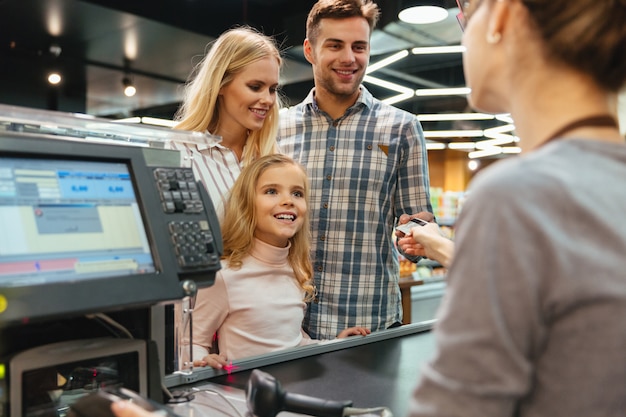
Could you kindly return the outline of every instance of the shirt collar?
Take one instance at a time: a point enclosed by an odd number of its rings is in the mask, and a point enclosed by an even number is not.
[[[195,144],[197,150],[200,151],[218,147],[225,148],[221,145],[222,137],[220,136],[212,135],[210,132],[206,131],[206,135],[203,136],[202,141]]]
[[[358,111],[363,107],[371,108],[374,103],[374,98],[370,92],[362,85],[360,85],[360,93],[354,105],[346,110],[346,114]],[[323,111],[319,109],[315,97],[315,89],[314,87],[303,101],[303,102],[310,110],[318,113]]]

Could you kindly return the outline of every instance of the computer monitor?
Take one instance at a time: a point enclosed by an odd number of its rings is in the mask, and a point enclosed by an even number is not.
[[[39,158],[12,156],[0,156],[0,229],[6,238],[0,241],[0,280],[11,286],[26,286],[42,282],[48,283],[82,281],[113,276],[152,273],[156,270],[128,165],[122,162],[78,160],[58,158]]]
[[[148,148],[24,136],[2,131],[0,135],[0,324],[26,323],[38,320],[152,305],[164,301],[180,299],[186,295],[183,283],[191,281],[199,287],[211,285],[220,266],[221,240],[218,222],[210,199],[200,184],[195,181],[191,169],[174,166],[149,167],[144,156]]]

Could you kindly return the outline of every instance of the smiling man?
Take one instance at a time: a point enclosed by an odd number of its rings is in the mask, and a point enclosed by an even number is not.
[[[356,325],[380,330],[398,325],[402,322],[398,256],[392,240],[397,219],[404,213],[429,221],[433,219],[429,195],[428,163],[423,133],[416,116],[376,100],[362,84],[370,56],[370,38],[380,13],[378,6],[370,0],[319,0],[311,10],[306,22],[307,37],[304,42],[304,55],[312,65],[315,85],[304,101],[281,114],[278,142],[282,152],[291,156],[306,167],[311,181],[312,257],[318,296],[309,306],[304,323],[305,330],[314,338],[332,338],[343,328]]]

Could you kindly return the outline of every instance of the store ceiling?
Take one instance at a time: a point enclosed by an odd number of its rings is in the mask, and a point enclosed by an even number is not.
[[[87,113],[104,116],[129,114],[139,109],[168,105],[179,101],[180,86],[204,52],[207,44],[224,30],[234,25],[247,23],[279,38],[288,57],[282,82],[291,100],[296,101],[312,86],[310,65],[304,60],[301,51],[306,15],[314,1],[295,0],[163,0],[157,1],[117,0],[0,0],[0,33],[3,41],[15,42],[18,48],[36,50],[45,55],[53,43],[63,49],[59,59],[71,59],[87,67],[88,82]],[[396,20],[397,1],[381,0],[382,21],[372,40],[372,64],[394,52],[416,46],[459,44],[461,33],[454,16],[455,10],[450,10],[450,18],[443,23],[421,26],[399,24]],[[464,85],[459,54],[452,56],[410,57],[378,72],[377,77],[415,87]],[[130,59],[138,89],[138,95],[129,99],[122,95],[122,69],[124,57]],[[449,103],[403,103],[408,108],[422,111],[433,109],[449,111],[463,109],[465,100],[454,99]],[[372,87],[381,98],[394,94],[389,90]]]
[[[287,57],[282,78],[283,91],[291,104],[301,101],[313,85],[310,65],[302,58],[302,45],[306,16],[314,0],[0,0],[0,39],[5,49],[10,44],[18,51],[46,56],[52,44],[60,46],[62,51],[59,58],[84,66],[87,79],[87,113],[98,116],[119,118],[137,115],[171,118],[178,106],[181,98],[181,87],[211,41],[230,26],[247,23],[278,38]],[[397,52],[417,47],[458,45],[462,34],[456,20],[455,0],[446,0],[450,15],[444,22],[426,25],[412,25],[399,22],[397,16],[399,0],[377,0],[382,10],[381,20],[372,38],[371,66]],[[369,74],[381,80],[396,83],[414,90],[443,87],[460,87],[465,85],[461,54],[414,55],[410,53],[407,57]],[[394,104],[415,114],[470,113],[465,96],[427,97],[413,97]],[[483,121],[452,121],[422,122],[425,131],[451,129],[480,130],[507,125],[502,120]],[[129,59],[138,94],[131,98],[123,96],[123,65],[125,57]],[[399,92],[365,82],[376,98],[387,99]],[[472,138],[456,137],[431,138],[444,142],[483,141],[486,137]]]
[[[182,86],[194,66],[204,54],[207,45],[223,31],[235,25],[248,24],[276,37],[282,45],[286,59],[282,77],[283,91],[290,104],[300,101],[312,87],[312,71],[302,54],[306,14],[316,0],[0,0],[0,39],[2,47],[24,55],[33,56],[35,66],[50,54],[50,45],[58,45],[61,49],[60,59],[84,67],[87,80],[86,112],[94,116],[117,118],[138,115],[171,118],[180,103]],[[425,25],[411,25],[397,21],[400,0],[377,0],[382,12],[381,21],[372,37],[370,66],[400,51],[409,51],[415,47],[458,45],[462,34],[456,20],[456,0],[446,0],[450,16],[443,22]],[[369,74],[378,79],[399,84],[412,90],[464,86],[461,54],[414,55],[409,53],[407,57]],[[415,114],[470,113],[465,96],[414,97],[393,104]],[[505,126],[506,122],[494,120],[482,121],[422,121],[425,132],[451,129],[480,130]],[[123,95],[124,58],[130,59],[132,75],[138,92],[132,99]],[[386,99],[396,96],[398,91],[364,83],[377,98]],[[443,142],[481,141],[488,139],[482,136],[473,138],[455,137],[431,138]]]
[[[119,64],[122,55],[132,55],[132,51],[118,49],[133,39],[138,39],[136,58],[131,58],[135,69],[167,76],[174,79],[185,80],[192,67],[203,53],[208,42],[233,25],[247,23],[279,38],[287,58],[282,81],[284,91],[291,103],[298,102],[312,87],[312,74],[310,66],[303,58],[301,46],[303,40],[306,16],[314,0],[162,0],[158,2],[102,0],[92,0],[80,6],[97,14],[102,26],[117,28],[98,43],[89,41],[88,60],[95,61],[105,59]],[[382,17],[380,28],[372,38],[372,63],[398,51],[416,46],[459,44],[461,33],[455,18],[456,9],[451,10],[449,18],[444,23],[424,26],[402,25],[397,22],[398,1],[381,0]],[[380,78],[401,83],[411,88],[464,85],[460,53],[454,56],[410,57],[375,74]],[[113,113],[124,106],[128,100],[114,100],[103,80],[107,74],[100,68],[89,68],[89,111],[102,114]],[[406,102],[401,105],[409,111],[444,110],[451,111],[465,108],[465,99],[457,97],[445,101],[430,99],[428,103]],[[179,98],[176,94],[180,89],[179,84],[159,87],[148,85],[146,89],[154,90],[154,105],[167,104],[167,100]],[[380,99],[397,94],[396,92],[368,85]],[[119,73],[112,82],[119,92]],[[454,108],[448,108],[450,100],[454,101]],[[93,27],[92,38],[98,36]],[[451,8],[456,1],[450,0]],[[137,103],[138,108],[147,106]],[[107,8],[95,12],[96,8]],[[103,22],[105,14],[107,23]]]

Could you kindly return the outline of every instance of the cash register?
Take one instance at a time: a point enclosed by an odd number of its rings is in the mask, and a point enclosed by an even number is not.
[[[213,139],[189,132],[118,124],[98,118],[0,105],[0,403],[2,416],[64,416],[70,404],[80,396],[103,387],[122,386],[146,396],[156,396],[160,390],[161,375],[158,350],[150,332],[153,306],[190,296],[196,289],[211,285],[219,268],[222,244],[218,221],[210,198],[191,170],[181,166],[178,152],[167,150],[167,142],[173,140],[200,142]]]

